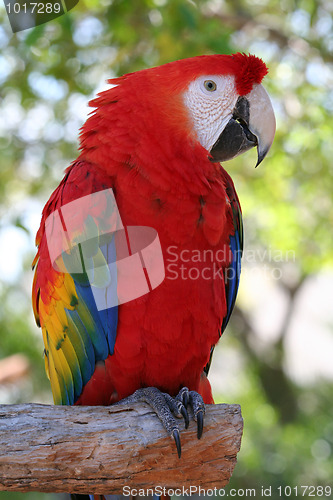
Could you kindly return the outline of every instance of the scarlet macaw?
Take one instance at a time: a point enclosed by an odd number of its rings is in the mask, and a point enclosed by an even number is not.
[[[268,70],[262,60],[254,56],[238,54],[199,56],[128,74],[109,81],[113,85],[89,104],[95,109],[82,128],[80,154],[67,170],[63,179],[45,206],[36,240],[38,250],[34,263],[33,303],[36,320],[42,329],[45,348],[45,363],[56,404],[110,405],[124,398],[149,401],[176,442],[180,454],[179,428],[174,417],[182,414],[188,424],[186,407],[189,402],[193,407],[200,438],[205,404],[214,402],[207,377],[212,351],[227,324],[235,302],[239,280],[243,237],[240,205],[231,177],[220,164],[256,146],[259,164],[267,154],[275,134],[275,118],[270,100],[261,83]],[[165,277],[161,284],[140,297],[111,307],[97,308],[93,291],[97,287],[87,270],[72,272],[68,260],[70,252],[62,251],[63,268],[55,266],[50,255],[45,224],[49,217],[74,202],[111,189],[124,227],[151,227],[157,232],[164,259]],[[103,280],[108,273],[109,253],[117,257],[117,238],[101,239],[105,207],[93,204],[74,213],[74,231],[76,239],[88,232],[95,235],[90,271]],[[179,272],[180,263],[184,272],[196,268],[195,280]],[[208,259],[191,259],[195,251],[212,257]],[[166,405],[169,415],[163,418],[161,410]]]

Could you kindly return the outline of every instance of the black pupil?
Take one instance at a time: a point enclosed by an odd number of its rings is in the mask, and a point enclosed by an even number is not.
[[[213,82],[208,82],[207,85],[209,89],[212,89],[214,85],[213,86]]]

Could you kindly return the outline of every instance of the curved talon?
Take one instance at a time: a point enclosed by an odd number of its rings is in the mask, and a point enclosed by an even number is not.
[[[185,408],[188,406],[189,402],[189,391],[187,387],[185,387],[181,390],[182,392],[181,397],[182,395],[182,401]]]
[[[140,388],[133,394],[114,404],[134,403],[139,401],[148,403],[155,412],[169,435],[173,437],[177,448],[178,457],[181,458],[181,446],[180,433],[176,419],[184,417],[185,429],[189,428],[189,415],[187,409],[188,405],[193,413],[194,420],[197,422],[197,436],[199,440],[203,432],[203,425],[205,410],[205,405],[202,397],[197,391],[189,391],[188,387],[183,387],[179,392],[176,397],[172,397],[167,393],[163,393],[158,389],[154,387]]]
[[[172,433],[172,435],[174,439],[176,446],[179,459],[181,458],[181,443],[180,439],[179,430],[178,429],[174,429]]]
[[[189,425],[189,418],[188,413],[185,406],[184,405],[181,409],[181,413],[184,419],[185,423],[185,429],[187,429]]]
[[[203,431],[203,410],[199,410],[196,416],[197,424],[197,438],[200,439],[202,435]]]
[[[194,419],[197,423],[197,435],[198,439],[200,439],[202,435],[203,431],[203,425],[205,410],[205,405],[203,399],[201,395],[195,391],[190,391],[189,396],[190,404],[192,408],[194,416]]]

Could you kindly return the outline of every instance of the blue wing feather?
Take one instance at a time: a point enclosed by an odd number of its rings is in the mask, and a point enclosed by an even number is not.
[[[241,211],[237,197],[233,185],[229,185],[227,191],[230,197],[234,228],[234,234],[230,236],[229,244],[232,255],[231,263],[226,271],[226,280],[225,285],[227,308],[227,313],[223,320],[221,331],[222,334],[228,323],[235,304],[239,283],[241,271],[241,261],[243,249],[243,228]]]
[[[227,313],[223,321],[222,332],[223,332],[229,321],[235,302],[238,290],[240,276],[241,270],[241,253],[240,240],[238,231],[236,231],[235,234],[230,237],[230,247],[232,254],[232,261],[228,269],[226,274],[227,278],[225,286],[226,290],[227,309]]]
[[[113,307],[109,308],[99,311],[100,316],[106,332],[107,332],[107,339],[109,347],[110,354],[113,354],[116,337],[117,333],[118,315],[118,306]],[[115,262],[117,259],[115,243],[114,237],[111,242],[100,247],[103,254],[105,258],[108,263]],[[117,296],[117,281],[116,268],[113,268],[111,272],[111,285],[107,289],[107,295],[106,299],[107,303],[111,303]]]

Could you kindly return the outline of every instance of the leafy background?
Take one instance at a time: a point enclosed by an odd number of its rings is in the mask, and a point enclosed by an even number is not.
[[[33,321],[30,304],[31,272],[30,265],[34,255],[34,238],[43,205],[63,175],[63,171],[76,156],[78,131],[89,111],[87,101],[106,85],[107,78],[172,60],[207,53],[253,52],[264,59],[271,70],[264,84],[271,95],[277,118],[277,133],[271,154],[257,170],[254,151],[226,165],[234,180],[241,200],[244,215],[246,251],[243,266],[243,276],[236,308],[229,326],[216,351],[211,376],[216,402],[241,403],[245,426],[242,448],[229,488],[252,488],[309,485],[332,485],[333,455],[333,333],[332,301],[333,149],[332,133],[333,89],[333,4],[327,0],[198,0],[143,0],[136,2],[129,0],[81,0],[71,12],[49,23],[13,35],[2,4],[0,35],[0,146],[1,156],[0,179],[0,359],[21,352],[30,365],[26,375],[0,385],[0,403],[51,402],[51,397],[43,366],[41,336]],[[0,499],[19,499],[24,494],[1,492]],[[53,495],[31,493],[24,498],[52,499]]]

